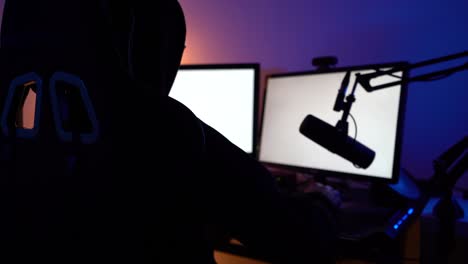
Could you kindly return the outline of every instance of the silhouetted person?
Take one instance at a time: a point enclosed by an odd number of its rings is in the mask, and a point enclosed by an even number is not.
[[[17,75],[31,71],[38,72],[46,81],[54,71],[65,71],[79,76],[86,85],[100,125],[99,141],[86,146],[75,139],[74,145],[57,141],[47,94],[44,98],[40,131],[33,144],[5,137],[16,142],[9,160],[8,183],[2,186],[2,223],[0,258],[53,263],[214,263],[212,230],[218,230],[240,240],[247,248],[278,263],[327,263],[332,261],[335,238],[333,220],[326,206],[319,201],[300,195],[283,195],[278,189],[270,173],[260,164],[200,120],[189,109],[167,96],[179,67],[185,44],[185,22],[182,10],[176,0],[143,1],[47,0],[7,0],[2,28],[2,76],[7,83]],[[6,84],[2,84],[1,99],[5,97]],[[27,175],[35,175],[30,179],[22,182]],[[27,167],[28,161],[37,167]],[[69,160],[77,160],[72,167]]]

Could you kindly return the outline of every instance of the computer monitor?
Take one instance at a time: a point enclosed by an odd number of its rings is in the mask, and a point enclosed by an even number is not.
[[[234,144],[249,154],[254,155],[255,145],[255,136],[257,124],[257,104],[259,76],[259,64],[251,63],[253,64],[225,64],[187,65],[181,66],[173,86],[170,93],[171,97],[179,101],[189,108],[196,116],[219,132]]]
[[[349,126],[348,135],[353,139],[357,132],[357,140],[377,153],[372,163],[367,169],[357,168],[352,163],[338,155],[331,152],[306,137],[299,132],[299,127],[306,116],[310,114],[334,126],[341,119],[343,112],[337,112],[333,110],[338,91],[347,72],[351,70],[351,77],[347,93],[349,94],[356,78],[355,73],[363,74],[388,69],[404,64],[402,62],[385,64],[371,65],[332,69],[326,72],[299,72],[267,76],[267,82],[264,102],[259,149],[259,160],[264,163],[275,166],[285,167],[318,175],[393,182],[397,182],[400,169],[400,154],[405,101],[406,97],[406,87],[398,86],[368,93],[358,84],[355,93],[356,100],[352,106],[348,122]],[[371,83],[376,85],[398,80],[407,72],[398,72],[392,76],[388,75],[373,79]],[[357,129],[353,123],[352,116],[357,124]]]

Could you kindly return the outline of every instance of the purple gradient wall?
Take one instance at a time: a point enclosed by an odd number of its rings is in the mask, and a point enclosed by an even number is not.
[[[410,1],[404,0],[382,1],[369,0],[353,1],[324,0],[320,1],[304,0],[196,0],[180,0],[186,14],[188,30],[187,48],[183,63],[207,63],[260,62],[264,72],[281,70],[286,71],[308,70],[312,69],[310,62],[313,57],[333,54],[339,58],[339,66],[397,61],[402,60],[414,62],[468,50],[468,0],[416,0]],[[408,169],[419,178],[429,177],[432,173],[432,160],[447,148],[468,133],[468,70],[443,80],[427,83],[414,83],[409,86],[402,158],[402,166]],[[468,188],[468,175],[465,174],[458,186]]]

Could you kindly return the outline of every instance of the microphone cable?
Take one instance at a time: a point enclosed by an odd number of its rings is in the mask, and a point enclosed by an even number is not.
[[[355,129],[354,142],[356,142],[358,131],[357,123],[354,117],[350,112],[349,115],[353,121]],[[359,170],[361,167],[354,163],[353,162],[354,167],[358,168]]]

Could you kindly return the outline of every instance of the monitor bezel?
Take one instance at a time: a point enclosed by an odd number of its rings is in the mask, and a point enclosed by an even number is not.
[[[254,76],[253,113],[253,119],[252,144],[252,153],[245,152],[255,159],[257,156],[257,135],[258,127],[259,105],[260,74],[261,64],[252,62],[253,63],[231,63],[197,64],[182,64],[179,68],[179,70],[236,70],[241,70],[245,69],[254,70]]]
[[[403,82],[401,85],[400,102],[398,111],[397,132],[395,143],[394,162],[393,161],[392,178],[385,178],[360,174],[346,173],[321,169],[317,169],[283,164],[278,163],[261,161],[260,158],[261,145],[263,133],[263,123],[265,112],[266,99],[268,94],[269,81],[273,78],[278,78],[322,74],[361,70],[366,70],[376,68],[400,67],[408,64],[408,62],[402,61],[397,62],[381,63],[332,68],[325,70],[299,71],[295,72],[280,73],[270,74],[265,76],[265,84],[260,123],[259,125],[260,131],[258,142],[259,142],[258,147],[256,151],[258,155],[258,160],[263,164],[270,167],[305,173],[322,178],[351,179],[349,180],[388,183],[395,183],[399,180],[401,161],[401,154],[403,139],[403,131],[407,98],[407,83]],[[408,75],[408,71],[403,71],[403,79],[407,79]],[[330,110],[333,110],[333,106],[330,104]],[[337,87],[337,93],[339,88]]]

